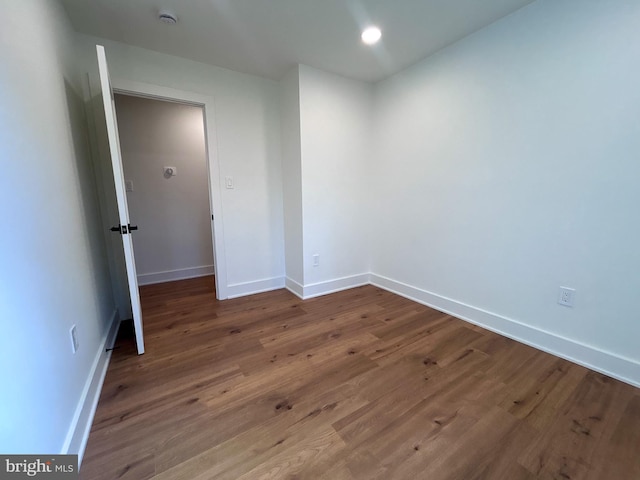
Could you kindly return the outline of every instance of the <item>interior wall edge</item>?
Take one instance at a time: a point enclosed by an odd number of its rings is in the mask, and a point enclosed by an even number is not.
[[[285,279],[285,288],[295,295],[300,299],[304,299],[304,288],[301,284],[287,276]]]

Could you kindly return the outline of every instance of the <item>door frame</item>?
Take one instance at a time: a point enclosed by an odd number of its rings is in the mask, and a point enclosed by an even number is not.
[[[218,159],[215,116],[215,106],[213,97],[193,92],[151,84],[116,78],[110,79],[114,93],[171,102],[200,107],[203,111],[206,162],[208,174],[209,196],[210,210],[212,217],[211,224],[214,260],[214,274],[216,289],[216,299],[221,300],[228,298],[227,277],[224,228],[222,202],[222,190],[220,166]]]

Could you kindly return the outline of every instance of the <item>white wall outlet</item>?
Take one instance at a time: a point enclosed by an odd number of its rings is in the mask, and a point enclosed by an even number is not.
[[[228,189],[234,189],[234,184],[233,177],[229,176],[226,176],[225,179],[225,187]]]
[[[125,182],[126,192],[132,192],[133,190],[133,181],[129,180],[126,180]]]
[[[177,168],[172,166],[167,166],[163,167],[163,173],[166,178],[167,178],[178,175],[177,174]]]
[[[572,307],[574,306],[575,291],[576,290],[568,287],[564,287],[560,286],[559,292],[558,303],[565,306]]]
[[[312,256],[313,260],[313,266],[315,267],[319,266],[319,259],[320,255],[319,254],[315,254]]]
[[[70,334],[72,351],[75,355],[79,347],[79,344],[77,334],[77,329],[75,323],[70,329]]]

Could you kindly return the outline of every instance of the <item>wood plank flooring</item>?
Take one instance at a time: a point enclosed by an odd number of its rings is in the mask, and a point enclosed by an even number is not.
[[[430,479],[554,479],[563,480],[640,479],[640,390],[369,285],[303,302],[285,289],[219,303],[214,298],[212,277],[141,287],[147,354],[136,356],[131,332],[121,331],[108,371],[80,474],[81,479],[188,480],[223,479],[327,479]]]

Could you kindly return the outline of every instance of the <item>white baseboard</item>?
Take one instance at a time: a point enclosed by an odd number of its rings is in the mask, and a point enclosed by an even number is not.
[[[300,298],[304,300],[364,285],[371,284],[433,308],[551,354],[568,360],[640,388],[640,362],[635,360],[540,329],[480,308],[475,307],[374,273],[365,273],[312,284],[303,285],[288,277],[278,277],[228,286],[229,292],[228,298],[234,298],[284,287]]]
[[[304,300],[340,291],[365,285],[370,284],[370,274],[366,273],[331,280],[312,284],[302,285],[296,281],[286,276],[285,287],[290,291],[300,298]]]
[[[285,288],[297,296],[301,299],[304,299],[304,288],[301,284],[294,280],[288,277],[285,277]]]
[[[253,294],[284,288],[285,286],[285,281],[283,277],[275,277],[271,278],[248,282],[228,285],[227,290],[228,294],[226,298],[230,299]]]
[[[78,467],[80,466],[84,454],[93,420],[112,352],[106,350],[113,347],[120,323],[115,309],[112,315],[110,326],[100,345],[75,412],[62,449],[63,454],[78,454]]]
[[[214,269],[213,265],[208,265],[204,266],[194,267],[166,271],[142,274],[137,274],[138,285],[147,285],[161,283],[198,277],[212,275],[214,274]]]
[[[548,332],[473,306],[375,274],[371,274],[371,284],[412,300],[500,334],[543,351],[568,360],[640,388],[640,364],[636,361]]]
[[[369,274],[367,273],[320,282],[314,284],[302,285],[296,281],[288,277],[278,277],[262,280],[237,284],[232,284],[227,287],[229,292],[228,298],[234,298],[282,288],[286,288],[297,296],[302,299],[307,299],[369,284]]]
[[[340,291],[365,285],[370,284],[370,274],[367,273],[334,279],[327,281],[304,285],[302,299],[308,299],[337,292]]]

